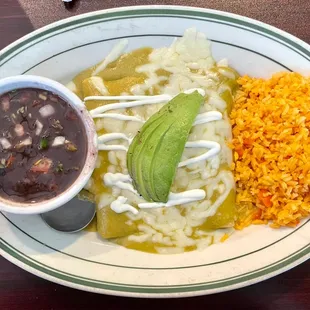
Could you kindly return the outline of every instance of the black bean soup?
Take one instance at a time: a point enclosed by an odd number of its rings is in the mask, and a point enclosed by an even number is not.
[[[8,92],[0,96],[0,196],[6,199],[22,202],[34,202],[51,199],[67,189],[77,178],[84,164],[87,151],[86,134],[82,121],[74,109],[60,97],[48,91],[31,88],[25,88]]]

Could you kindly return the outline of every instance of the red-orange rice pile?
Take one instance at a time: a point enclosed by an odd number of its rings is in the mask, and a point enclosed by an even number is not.
[[[296,73],[280,73],[267,80],[252,78],[246,76],[239,78],[238,82],[241,86],[236,96],[235,103],[231,116],[233,128],[233,145],[235,162],[233,166],[237,188],[237,204],[239,217],[236,224],[237,230],[252,224],[259,224],[271,222],[272,227],[289,226],[296,226],[301,219],[310,215],[310,130],[310,78],[306,78]]]

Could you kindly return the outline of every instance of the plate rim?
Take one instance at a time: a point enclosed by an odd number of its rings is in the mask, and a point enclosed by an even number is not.
[[[20,38],[11,43],[0,51],[0,66],[1,64],[1,58],[6,57],[6,53],[15,48],[22,43],[40,34],[66,24],[70,24],[79,20],[95,17],[103,14],[107,15],[113,13],[144,11],[168,10],[175,11],[180,11],[196,13],[203,13],[219,15],[244,22],[249,24],[256,25],[259,27],[279,35],[295,44],[300,45],[310,56],[310,44],[309,44],[295,36],[281,29],[264,22],[251,18],[237,14],[224,11],[204,8],[178,5],[139,5],[137,6],[127,6],[94,11],[74,16],[59,20],[39,28]]]
[[[17,254],[18,250],[5,250],[4,240],[0,238],[1,243],[0,254],[12,263],[33,274],[59,284],[87,291],[120,296],[157,298],[178,297],[185,297],[211,294],[235,289],[254,284],[275,276],[288,270],[302,263],[310,258],[310,244],[287,257],[288,263],[275,270],[251,279],[247,279],[237,283],[219,287],[214,289],[206,289],[198,290],[196,285],[194,289],[187,292],[180,291],[172,292],[141,292],[141,287],[139,292],[134,292],[123,290],[110,290],[106,288],[98,288],[75,283],[51,275],[36,268],[32,267],[34,263],[30,263],[30,260],[26,263],[21,259],[16,258],[13,254],[22,256],[23,255]],[[27,45],[27,40],[35,40],[36,36],[44,36],[46,31],[56,32],[57,27],[66,26],[91,17],[95,18],[101,15],[106,15],[112,13],[120,14],[122,13],[148,11],[150,15],[157,10],[178,11],[183,10],[184,13],[196,13],[198,12],[217,15],[247,23],[251,26],[257,26],[274,34],[277,34],[293,43],[303,49],[310,55],[310,45],[305,42],[286,32],[268,24],[243,16],[227,12],[202,8],[185,6],[159,5],[145,5],[141,6],[122,7],[91,12],[75,16],[52,23],[36,30],[12,43],[0,51],[0,63],[11,53],[20,46]],[[10,247],[14,248],[12,245],[7,245]],[[41,262],[37,262],[38,267]],[[8,253],[12,251],[13,255]],[[121,284],[125,287],[127,284]],[[300,256],[300,252],[304,253]],[[106,18],[102,17],[103,21]],[[147,16],[147,13],[143,15]]]
[[[51,275],[52,272],[46,268],[46,272],[41,271],[42,267],[38,264],[45,265],[37,261],[37,268],[33,267],[34,263],[27,259],[29,264],[24,263],[25,258],[18,254],[19,250],[15,249],[12,256],[8,253],[12,250],[6,252],[2,249],[3,244],[2,238],[0,238],[1,244],[0,254],[15,265],[33,274],[47,280],[58,284],[85,291],[104,294],[126,297],[151,298],[170,298],[189,297],[213,294],[237,289],[258,283],[283,273],[297,266],[306,261],[310,258],[310,244],[299,250],[295,253],[285,258],[289,263],[282,262],[278,263],[284,265],[278,269],[251,279],[246,279],[243,281],[216,288],[209,288],[205,289],[195,285],[194,290],[184,291],[178,288],[173,292],[164,292],[171,289],[164,288],[162,293],[161,289],[149,288],[142,288],[137,285],[127,286],[127,290],[120,289],[118,290],[113,287],[109,288],[108,284],[102,284],[107,288],[103,288],[99,284],[92,286],[81,284],[75,282],[64,280],[67,276],[60,277]],[[121,288],[127,285],[122,283],[119,287]],[[15,255],[20,256],[21,259],[17,259]],[[274,269],[275,265],[269,268]],[[14,248],[10,244],[9,247]],[[35,261],[32,257],[31,261]]]

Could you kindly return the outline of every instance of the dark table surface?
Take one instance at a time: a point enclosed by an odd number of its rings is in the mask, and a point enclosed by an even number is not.
[[[142,309],[150,306],[150,300],[134,299],[97,295],[64,287],[36,277],[15,266],[1,257],[0,262],[0,310],[27,310],[46,309],[51,310],[72,309],[76,310],[81,309],[89,310],[94,308],[109,309]],[[159,300],[152,300],[152,305],[158,309],[162,307],[182,309],[199,309],[211,307],[215,309],[240,309],[305,310],[310,308],[310,260],[294,269],[267,281],[245,288],[234,291],[209,296],[181,299]],[[310,43],[310,29],[308,23],[310,16],[310,0],[300,0],[238,0],[224,1],[221,7],[222,0],[198,1],[197,2],[201,6],[227,10],[238,13],[242,8],[240,4],[247,3],[247,15],[271,23],[275,20],[275,25],[296,35]],[[41,13],[33,12],[34,3],[42,3],[42,0],[20,0],[27,12],[27,14],[17,0],[0,0],[0,49],[33,30],[35,25],[42,25]],[[168,4],[183,4],[188,3],[192,5],[196,2],[175,1],[137,1],[119,0],[121,4],[125,5],[153,3]],[[116,6],[109,1],[93,0],[94,9]],[[45,20],[54,20],[72,13],[54,10]],[[86,7],[81,6],[80,12],[92,9],[91,0],[84,0]],[[44,0],[48,3],[53,2],[58,5],[61,0]],[[270,20],[273,14],[277,14],[274,19]],[[43,7],[38,6],[38,10],[44,10]],[[78,9],[72,14],[80,13]],[[228,1],[232,6],[227,6]],[[63,10],[61,6],[58,10]],[[275,12],[276,7],[279,11]]]

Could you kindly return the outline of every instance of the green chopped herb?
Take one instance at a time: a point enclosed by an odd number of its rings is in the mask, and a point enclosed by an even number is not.
[[[56,169],[56,172],[61,173],[59,172],[63,172],[64,168],[62,163],[58,162]]]
[[[49,145],[48,144],[48,139],[46,138],[41,138],[40,143],[40,149],[45,150],[43,149],[47,149]]]
[[[72,167],[64,170],[64,173],[67,174],[74,171],[79,171],[80,169],[81,168],[74,166],[76,167]]]
[[[73,152],[77,151],[77,148],[75,144],[69,141],[68,140],[65,144],[66,150],[71,151],[69,152]]]
[[[61,125],[59,120],[54,119],[52,122],[52,127],[56,129],[62,130],[63,128],[63,126]]]
[[[24,106],[23,106],[17,110],[17,114],[24,114],[27,108]]]

